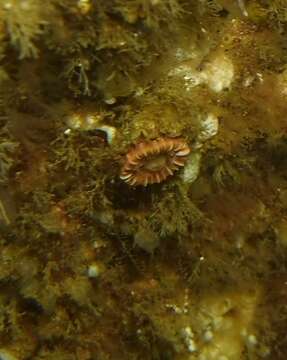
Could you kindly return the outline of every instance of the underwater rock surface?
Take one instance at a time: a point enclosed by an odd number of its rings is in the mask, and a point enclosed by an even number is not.
[[[0,360],[286,360],[287,294],[287,132],[286,120],[287,100],[287,8],[284,0],[52,0],[44,3],[39,0],[1,0],[0,8]]]

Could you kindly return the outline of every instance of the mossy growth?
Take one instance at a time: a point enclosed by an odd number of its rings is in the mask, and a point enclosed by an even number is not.
[[[0,131],[0,185],[4,185],[8,183],[10,173],[12,169],[17,163],[17,154],[19,147],[19,146],[18,142],[14,139],[13,138],[9,132],[4,126]]]
[[[239,188],[245,185],[248,181],[248,177],[254,175],[256,172],[256,161],[255,157],[251,155],[247,156],[247,155],[242,148],[232,154],[224,154],[220,148],[216,149],[211,147],[205,154],[205,161],[203,162],[205,167],[204,171],[209,175],[210,175],[213,182],[217,188],[223,188],[225,187],[230,189]]]
[[[174,237],[180,240],[188,237],[192,230],[192,228],[202,221],[204,217],[202,213],[189,197],[188,193],[184,187],[176,184],[168,188],[168,191],[166,191],[156,204],[153,213],[148,218],[148,222],[151,227],[160,237],[165,238]]]

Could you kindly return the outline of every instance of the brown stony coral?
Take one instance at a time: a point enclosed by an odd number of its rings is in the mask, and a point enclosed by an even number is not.
[[[137,144],[127,153],[124,165],[121,171],[120,178],[130,185],[135,186],[146,186],[149,184],[159,183],[163,181],[168,177],[173,175],[179,168],[184,166],[187,156],[191,152],[189,147],[183,138],[160,137],[150,141],[142,141]]]

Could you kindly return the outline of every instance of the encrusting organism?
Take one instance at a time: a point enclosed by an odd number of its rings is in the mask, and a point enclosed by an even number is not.
[[[142,141],[137,144],[127,153],[124,165],[121,171],[120,178],[130,185],[135,186],[146,186],[149,184],[159,183],[163,181],[168,177],[173,175],[179,168],[184,166],[188,155],[190,152],[189,146],[183,138],[161,137],[150,141]]]

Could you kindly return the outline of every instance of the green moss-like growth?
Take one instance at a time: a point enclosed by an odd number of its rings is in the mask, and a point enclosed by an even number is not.
[[[18,145],[19,145],[11,136],[8,131],[3,128],[2,129],[0,136],[1,140],[0,141],[0,182],[2,185],[7,183],[9,179],[9,175],[12,168],[16,164],[16,160]]]

